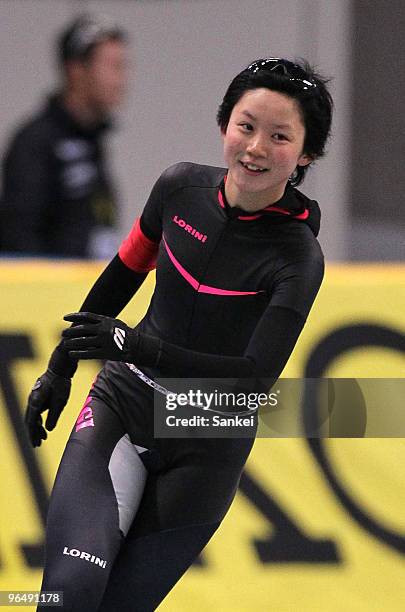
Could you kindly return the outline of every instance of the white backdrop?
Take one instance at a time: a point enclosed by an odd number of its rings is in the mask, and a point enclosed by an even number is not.
[[[119,116],[119,128],[111,138],[112,164],[121,199],[121,231],[124,235],[141,209],[154,182],[164,168],[177,161],[186,160],[223,165],[221,142],[215,120],[217,108],[230,81],[236,73],[257,57],[276,55],[292,58],[301,56],[318,65],[321,71],[334,77],[332,87],[336,108],[330,153],[309,174],[301,190],[319,201],[323,214],[320,241],[329,260],[344,260],[347,256],[347,229],[350,111],[350,74],[351,0],[194,0],[155,0],[145,1],[117,0],[1,0],[0,5],[1,38],[0,43],[2,94],[0,98],[0,151],[2,153],[13,126],[42,102],[48,90],[53,88],[56,76],[53,48],[55,36],[68,20],[84,9],[108,13],[127,28],[131,36],[131,81],[128,99]]]

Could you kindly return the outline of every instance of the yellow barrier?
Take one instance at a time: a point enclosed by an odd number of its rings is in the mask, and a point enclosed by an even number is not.
[[[218,612],[374,612],[399,612],[405,609],[404,571],[405,567],[405,485],[401,467],[404,462],[405,440],[393,439],[341,439],[325,440],[285,439],[257,440],[241,483],[240,491],[225,521],[204,552],[200,564],[191,569],[159,609],[168,612],[201,612],[212,609]],[[98,264],[79,264],[5,261],[0,264],[1,325],[0,330],[0,389],[2,504],[0,551],[0,590],[38,590],[46,503],[67,436],[98,367],[95,363],[82,363],[75,377],[72,396],[57,428],[41,448],[28,453],[21,442],[22,415],[28,392],[37,375],[43,371],[63,324],[62,315],[76,310],[102,267]],[[405,377],[405,266],[357,265],[329,266],[323,287],[283,376],[380,377]],[[119,316],[133,325],[145,311],[153,288],[152,274],[132,304]]]

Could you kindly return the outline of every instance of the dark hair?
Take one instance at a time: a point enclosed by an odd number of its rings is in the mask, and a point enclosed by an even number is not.
[[[333,107],[333,100],[326,86],[330,79],[320,75],[304,60],[292,62],[279,58],[257,59],[233,79],[226,92],[217,114],[217,122],[223,132],[226,131],[233,108],[247,91],[259,88],[265,88],[283,93],[297,100],[305,128],[304,153],[314,159],[321,157],[325,154],[325,145],[330,135]],[[304,179],[308,166],[298,166],[290,179],[290,183],[294,186],[299,185]]]
[[[127,33],[119,26],[107,16],[97,16],[89,14],[83,14],[78,17],[65,28],[59,36],[57,40],[57,47],[59,60],[62,66],[68,61],[74,59],[79,59],[84,61],[89,59],[95,47],[102,42],[109,40],[127,41]]]

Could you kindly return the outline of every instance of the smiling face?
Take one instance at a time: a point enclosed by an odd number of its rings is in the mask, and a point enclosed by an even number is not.
[[[226,131],[222,134],[224,142],[224,156],[228,169],[225,193],[230,206],[237,206],[246,210],[254,211],[276,202],[282,197],[289,178],[298,165],[307,165],[313,160],[303,153],[305,130],[298,103],[288,95],[265,88],[260,88],[247,91],[233,108]]]

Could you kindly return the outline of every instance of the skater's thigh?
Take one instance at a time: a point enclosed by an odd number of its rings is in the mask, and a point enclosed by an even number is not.
[[[85,403],[86,416],[84,420],[82,411],[71,433],[59,467],[51,497],[47,521],[45,566],[42,590],[63,590],[66,610],[96,610],[101,600],[115,559],[137,511],[147,478],[146,469],[128,435],[114,412],[100,399],[92,398]]]

